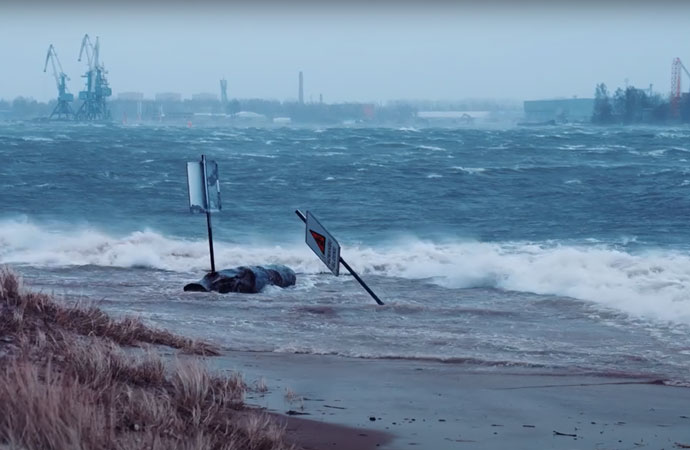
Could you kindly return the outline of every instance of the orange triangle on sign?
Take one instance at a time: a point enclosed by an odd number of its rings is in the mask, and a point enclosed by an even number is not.
[[[312,237],[313,237],[322,253],[325,254],[325,246],[326,238],[322,235],[312,230],[309,230]]]

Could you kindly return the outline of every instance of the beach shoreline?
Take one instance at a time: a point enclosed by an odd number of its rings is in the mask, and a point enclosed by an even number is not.
[[[24,289],[12,273],[5,270],[3,277],[2,323],[5,330],[0,355],[23,371],[18,355],[28,355],[39,370],[51,362],[42,358],[46,348],[66,352],[61,376],[101,380],[104,367],[122,367],[132,375],[106,372],[108,383],[116,388],[115,377],[137,387],[142,374],[169,390],[171,398],[181,394],[169,384],[163,365],[173,364],[172,374],[188,384],[200,376],[212,384],[235,380],[227,393],[233,398],[229,411],[240,405],[246,409],[237,417],[258,413],[259,423],[275,436],[277,446],[284,442],[310,450],[360,450],[417,448],[430,449],[503,449],[508,441],[512,449],[552,448],[557,449],[586,448],[626,449],[631,448],[686,448],[690,443],[690,388],[669,386],[655,378],[589,375],[529,367],[493,366],[408,359],[368,359],[326,355],[228,351],[209,343],[189,340],[164,330],[150,329],[136,319],[111,319],[99,309],[52,302],[52,297]],[[133,360],[108,343],[125,348],[155,345],[156,354]],[[125,438],[133,438],[139,430],[153,431],[144,423],[133,422]],[[45,333],[57,337],[73,334],[75,339],[63,342],[45,338]],[[199,400],[212,406],[217,394],[224,388]],[[184,367],[174,362],[187,359],[193,364]],[[9,375],[19,372],[8,365]],[[185,357],[181,350],[198,355]],[[7,390],[6,401],[13,401]],[[96,343],[103,348],[95,353]],[[263,421],[266,412],[270,420]]]
[[[239,373],[222,374],[209,370],[207,362],[222,352],[212,343],[192,340],[159,328],[153,328],[132,317],[113,318],[93,304],[67,301],[26,288],[21,278],[6,266],[0,266],[0,411],[0,448],[54,449],[83,448],[107,450],[147,448],[151,450],[198,449],[287,450],[332,448],[344,450],[374,449],[377,444],[390,440],[388,433],[374,432],[366,434],[356,429],[267,413],[265,409],[246,404],[245,397],[264,390],[248,386]]]
[[[250,382],[259,380],[267,385],[267,392],[250,395],[247,402],[277,414],[297,412],[309,420],[359,429],[364,434],[391,433],[395,438],[378,442],[380,449],[422,448],[427,449],[502,449],[508,441],[512,449],[553,448],[557,449],[590,448],[624,449],[631,448],[676,448],[690,444],[690,388],[666,386],[651,378],[627,378],[541,373],[502,368],[478,371],[462,365],[410,360],[374,360],[300,354],[225,352],[222,356],[209,359],[209,365],[219,370],[238,370]]]

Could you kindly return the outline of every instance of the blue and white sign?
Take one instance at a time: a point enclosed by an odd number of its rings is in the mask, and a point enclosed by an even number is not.
[[[187,162],[187,173],[189,200],[190,211],[196,213],[217,212],[221,210],[220,190],[218,172],[218,167],[216,162],[207,160],[202,155],[202,160],[197,162]]]

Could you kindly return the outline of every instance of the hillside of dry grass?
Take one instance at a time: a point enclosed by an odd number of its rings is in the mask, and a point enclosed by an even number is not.
[[[239,375],[225,376],[210,373],[199,358],[163,359],[159,353],[160,347],[170,347],[186,354],[205,356],[216,355],[219,351],[213,345],[184,338],[165,331],[151,328],[135,318],[113,319],[95,306],[75,304],[26,289],[17,275],[7,268],[0,268],[0,415],[0,449],[86,449],[105,450],[128,449],[167,450],[174,449],[271,450],[294,449],[286,440],[284,429],[269,416],[244,405],[244,397],[247,387]],[[125,351],[129,346],[137,351]]]

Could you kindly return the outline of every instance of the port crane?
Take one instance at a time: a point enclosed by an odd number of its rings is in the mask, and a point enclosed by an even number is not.
[[[59,120],[69,120],[74,117],[74,112],[70,104],[74,100],[74,96],[67,91],[66,82],[71,79],[65,74],[57,54],[53,45],[51,44],[48,49],[44,66],[44,74],[47,70],[49,61],[52,67],[52,71],[56,82],[58,93],[57,103],[54,109],[50,115],[49,119],[57,118]]]
[[[83,101],[75,116],[77,120],[87,121],[106,120],[110,118],[110,113],[107,107],[106,98],[112,95],[112,91],[105,76],[107,72],[100,60],[100,47],[99,38],[97,37],[94,45],[87,33],[82,40],[78,61],[81,61],[84,54],[86,52],[88,68],[87,73],[81,77],[86,78],[86,89],[79,92],[79,99]]]
[[[673,60],[672,69],[672,78],[671,101],[671,108],[673,116],[678,117],[682,93],[682,75],[683,71],[690,79],[690,73],[678,57]]]

